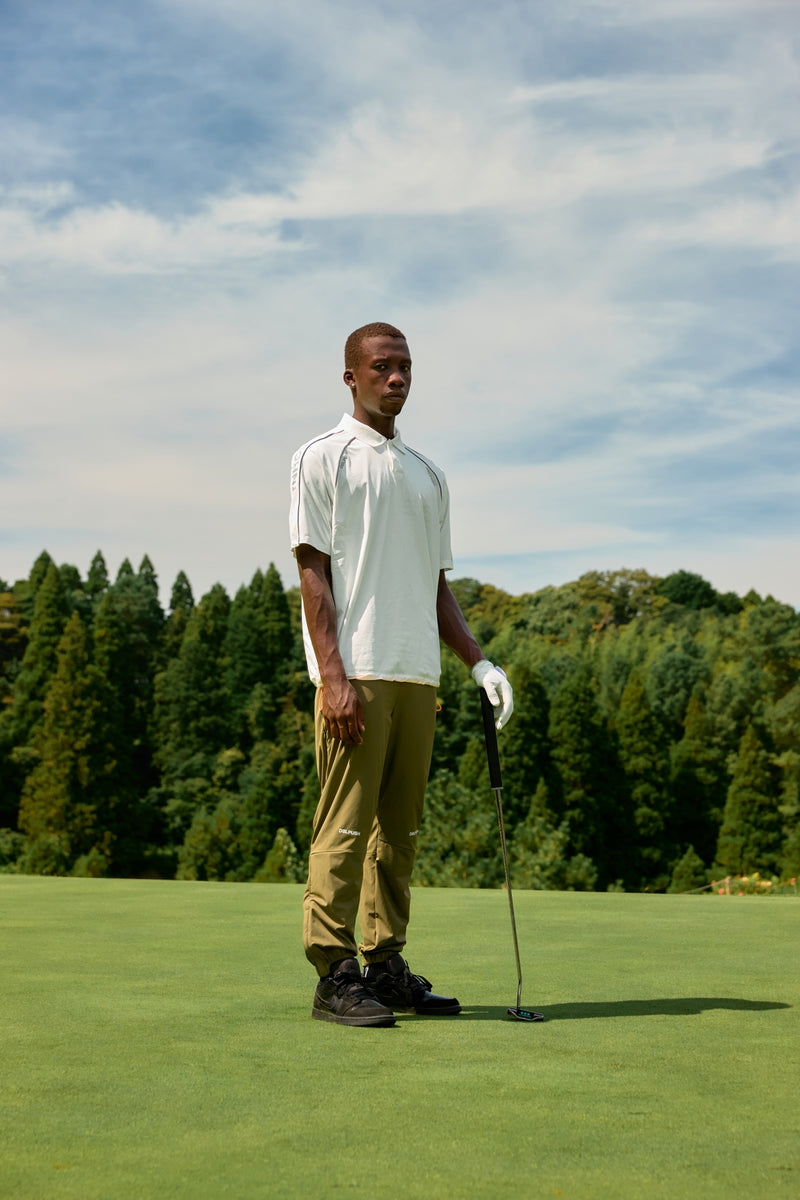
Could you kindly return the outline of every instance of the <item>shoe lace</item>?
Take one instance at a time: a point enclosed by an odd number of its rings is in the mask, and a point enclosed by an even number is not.
[[[354,1001],[368,1000],[372,1001],[375,998],[359,979],[349,975],[335,975],[333,979],[337,997],[341,998],[346,994]]]
[[[412,973],[405,961],[403,973],[393,974],[387,970],[382,976],[382,982],[384,986],[388,986],[401,995],[405,992],[409,992],[414,999],[421,998],[425,992],[432,989],[432,983],[423,976]]]

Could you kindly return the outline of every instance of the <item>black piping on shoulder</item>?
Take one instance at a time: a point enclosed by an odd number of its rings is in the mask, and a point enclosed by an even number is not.
[[[426,468],[436,483],[441,499],[443,498],[443,490],[441,481],[437,473],[427,459],[422,455],[406,445],[406,450],[421,462]]]
[[[324,434],[308,443],[304,448],[297,465],[297,508],[295,524],[299,531],[300,507],[300,494],[302,475],[302,469],[303,461],[308,450],[313,446],[332,437],[344,432],[344,428],[340,427]],[[341,458],[350,444],[355,439],[351,438],[344,446],[337,465],[337,475]]]
[[[336,482],[338,479],[339,472],[341,468],[342,461],[348,449],[356,439],[355,437],[351,437],[342,448],[337,464],[334,480],[334,487],[336,486]]]

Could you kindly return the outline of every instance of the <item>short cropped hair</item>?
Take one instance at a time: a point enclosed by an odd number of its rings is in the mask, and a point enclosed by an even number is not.
[[[350,334],[346,341],[344,350],[345,368],[351,370],[357,368],[362,360],[362,344],[365,339],[378,336],[389,337],[405,340],[405,335],[397,328],[387,323],[375,322],[361,327]]]

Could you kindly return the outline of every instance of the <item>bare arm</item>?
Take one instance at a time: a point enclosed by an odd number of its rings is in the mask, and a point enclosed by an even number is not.
[[[436,608],[440,639],[470,668],[483,659],[484,655],[479,645],[473,636],[461,611],[457,601],[446,581],[445,572],[441,570],[439,577]]]
[[[359,699],[347,677],[337,642],[337,621],[329,556],[307,544],[302,544],[296,551],[299,572],[302,601],[311,640],[317,660],[322,681],[321,708],[323,719],[330,736],[347,744],[361,744],[364,725],[364,715]]]

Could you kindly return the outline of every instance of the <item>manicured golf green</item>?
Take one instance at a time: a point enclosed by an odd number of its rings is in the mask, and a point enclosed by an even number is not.
[[[546,1013],[545,1024],[521,1024],[505,1016],[516,995],[516,976],[505,892],[415,889],[410,963],[465,1005],[460,1018],[401,1017],[393,1029],[352,1029],[310,1020],[314,978],[299,945],[300,886],[4,877],[0,877],[1,1196],[6,1200],[122,1200],[340,1196],[607,1198],[611,1200],[712,1199],[757,1192],[776,1200],[800,1196],[800,952],[800,904],[794,898],[665,896],[515,892],[524,977],[523,1003]]]

